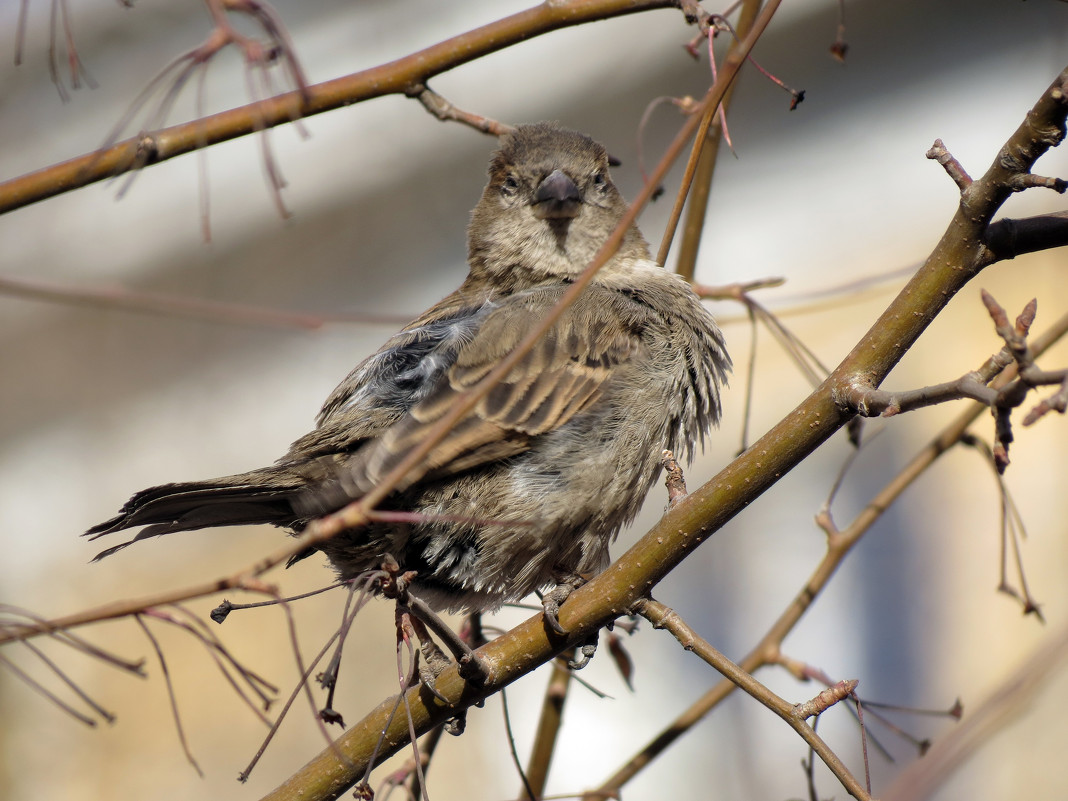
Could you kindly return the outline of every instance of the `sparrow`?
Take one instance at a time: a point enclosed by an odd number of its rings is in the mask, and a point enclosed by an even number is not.
[[[376,520],[316,545],[343,581],[390,563],[414,574],[410,590],[437,611],[489,611],[543,589],[548,625],[562,632],[555,614],[569,591],[608,566],[610,540],[636,515],[658,474],[664,448],[690,458],[720,417],[720,391],[732,366],[719,328],[688,284],[653,261],[638,228],[629,227],[617,252],[544,336],[392,491],[379,508],[407,513],[399,521]],[[314,430],[297,440],[277,463],[234,476],[151,487],[135,494],[115,516],[85,532],[93,538],[141,526],[134,539],[102,551],[97,560],[140,540],[181,530],[268,523],[299,534],[312,520],[361,497],[400,462],[463,393],[484,378],[559,301],[624,215],[627,205],[610,178],[607,150],[589,137],[552,123],[520,125],[501,138],[489,165],[489,178],[467,228],[469,273],[464,283],[361,362],[326,399]]]

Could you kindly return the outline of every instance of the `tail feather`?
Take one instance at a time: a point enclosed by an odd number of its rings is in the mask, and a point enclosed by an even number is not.
[[[92,540],[117,531],[144,526],[138,534],[128,541],[102,551],[92,561],[97,561],[137,541],[173,532],[210,527],[267,523],[282,526],[292,525],[302,517],[294,511],[294,500],[306,485],[299,477],[276,468],[204,481],[161,485],[143,490],[129,499],[116,516],[89,529],[85,534]]]

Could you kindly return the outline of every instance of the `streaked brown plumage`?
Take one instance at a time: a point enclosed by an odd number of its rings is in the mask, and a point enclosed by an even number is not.
[[[422,466],[381,507],[426,515],[423,523],[376,523],[346,532],[319,546],[343,579],[377,568],[388,555],[417,575],[412,590],[440,610],[484,610],[606,567],[610,539],[636,514],[656,476],[664,447],[688,455],[719,417],[719,388],[731,366],[720,332],[687,283],[652,263],[642,235],[632,226],[618,252],[542,340],[430,453]],[[460,288],[418,318],[357,367],[327,399],[313,431],[296,441],[277,464],[231,477],[150,488],[135,495],[115,517],[86,532],[93,537],[144,525],[133,541],[175,531],[236,524],[269,523],[299,532],[309,519],[359,497],[389,472],[449,407],[456,395],[484,377],[557,302],[573,278],[581,273],[625,211],[625,202],[609,179],[607,152],[589,138],[548,123],[521,126],[505,137],[490,162],[489,181],[469,225],[469,275]]]

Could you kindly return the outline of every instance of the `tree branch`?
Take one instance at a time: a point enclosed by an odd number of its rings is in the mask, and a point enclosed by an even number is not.
[[[133,137],[112,146],[0,183],[0,213],[10,211],[72,190],[196,150],[316,114],[391,94],[418,96],[429,78],[530,38],[571,26],[659,8],[688,8],[683,0],[553,0],[449,39],[386,64],[199,119]]]
[[[642,599],[634,610],[650,621],[654,627],[667,629],[687,650],[695,653],[734,684],[781,718],[805,740],[852,796],[862,801],[869,801],[870,796],[832,750],[807,722],[807,717],[817,714],[812,703],[791,704],[773,692],[699,636],[675,611],[652,599]]]
[[[1059,212],[1020,219],[1006,218],[993,223],[987,227],[984,241],[986,246],[996,260],[1008,260],[1027,253],[1068,245],[1068,211]]]
[[[912,459],[884,488],[874,495],[868,504],[846,528],[838,530],[825,512],[816,519],[828,532],[827,552],[789,605],[761,639],[738,664],[745,671],[753,673],[762,667],[781,661],[780,645],[804,616],[846,557],[888,508],[945,453],[965,437],[967,430],[988,407],[974,402]],[[715,685],[654,737],[607,780],[585,797],[591,800],[618,796],[620,789],[735,690],[737,686],[725,679]],[[1068,334],[1068,314],[1032,343],[1034,354],[1039,355]],[[1016,364],[1009,364],[995,380],[995,386],[1004,386],[1016,377]]]

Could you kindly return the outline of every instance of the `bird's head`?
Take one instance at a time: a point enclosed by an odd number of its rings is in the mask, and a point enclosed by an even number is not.
[[[577,276],[588,264],[626,211],[626,203],[610,179],[608,155],[604,147],[582,134],[562,128],[557,124],[545,122],[519,126],[501,138],[500,148],[494,154],[489,165],[489,180],[473,213],[468,235],[471,277],[518,288]],[[648,249],[638,230],[631,226],[616,259],[648,258]]]

